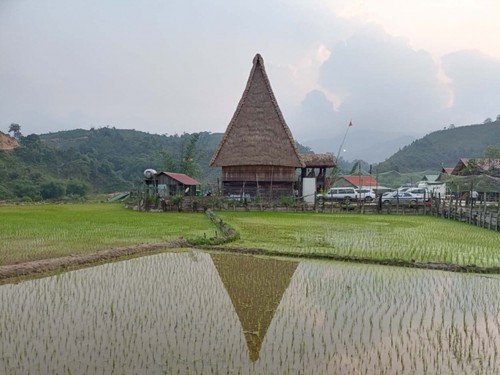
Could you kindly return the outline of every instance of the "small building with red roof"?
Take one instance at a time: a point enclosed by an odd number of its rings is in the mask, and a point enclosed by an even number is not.
[[[377,188],[377,182],[372,176],[356,175],[345,175],[347,176],[342,176],[336,179],[333,185],[335,187],[351,187],[356,188],[365,187],[375,189]]]
[[[170,172],[162,172],[151,174],[150,178],[146,178],[146,184],[150,186],[153,185],[158,195],[163,197],[180,195],[185,196],[183,195],[193,196],[196,194],[197,188],[201,183],[186,174]]]

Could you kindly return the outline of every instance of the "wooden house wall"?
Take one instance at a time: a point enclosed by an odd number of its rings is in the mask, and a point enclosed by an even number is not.
[[[157,182],[158,184],[173,185],[179,185],[181,184],[177,181],[164,174],[161,174],[157,176]]]
[[[236,181],[255,182],[264,182],[268,181],[279,182],[293,182],[296,178],[295,172],[296,168],[292,167],[270,166],[230,166],[228,167],[222,167],[222,180],[236,182]]]
[[[233,166],[229,167],[222,167],[222,188],[224,196],[235,195],[245,195],[249,194],[252,200],[259,198],[263,200],[273,200],[285,195],[292,195],[297,180],[295,171],[296,169],[292,167],[270,166]]]
[[[185,193],[186,186],[178,181],[164,174],[159,174],[156,179],[156,186],[161,185],[166,185],[167,187],[166,191],[162,192],[162,195],[170,196],[173,195],[184,195]],[[196,187],[190,185],[190,189],[187,195],[195,195],[196,191]]]
[[[268,182],[258,182],[260,183],[252,182],[245,183],[239,182],[223,182],[222,187],[224,196],[227,197],[236,196],[245,197],[249,197],[250,201],[255,201],[262,200],[260,201],[276,200],[283,196],[289,196],[293,195],[295,183],[293,182],[276,182],[272,183]]]

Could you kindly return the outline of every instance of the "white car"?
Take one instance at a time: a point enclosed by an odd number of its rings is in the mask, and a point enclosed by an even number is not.
[[[424,188],[409,188],[406,192],[416,195],[420,200],[426,199],[426,200],[430,199],[430,193]]]
[[[317,198],[333,201],[353,201],[357,200],[358,194],[354,188],[342,187],[337,188],[331,188],[327,193],[318,195]]]
[[[376,199],[376,195],[373,189],[365,188],[358,188],[360,189],[355,189],[355,190],[357,194],[357,199],[360,200],[367,202],[371,202]]]

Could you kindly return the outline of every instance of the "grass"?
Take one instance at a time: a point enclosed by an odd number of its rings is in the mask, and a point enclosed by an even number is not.
[[[177,239],[181,237],[188,238],[214,234],[216,228],[205,215],[188,213],[152,213],[138,212],[125,209],[119,204],[68,204],[62,205],[49,204],[45,205],[0,205],[0,265],[12,264],[26,261],[89,253],[110,248],[148,243],[155,243]]]
[[[381,260],[390,259],[411,262],[444,263],[462,266],[500,267],[499,233],[448,220],[425,216],[403,215],[363,215],[294,213],[230,212],[220,212],[216,214],[240,233],[240,239],[225,246],[247,248],[257,248],[276,253],[323,255]]]
[[[257,248],[274,254],[314,256],[330,256],[360,259],[431,263],[444,263],[453,265],[491,268],[500,267],[499,233],[452,221],[426,216],[404,215],[317,214],[309,213],[240,212],[217,212],[218,216],[237,231],[241,238],[223,246],[243,248]],[[69,204],[63,205],[50,204],[46,205],[0,205],[0,265],[12,264],[26,261],[89,253],[104,249],[173,240],[182,237],[188,239],[212,237],[217,230],[205,215],[189,213],[149,213],[126,210],[119,204]]]

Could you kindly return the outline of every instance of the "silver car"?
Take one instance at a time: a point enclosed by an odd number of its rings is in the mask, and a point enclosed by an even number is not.
[[[397,192],[393,192],[385,193],[382,197],[382,203],[385,205],[395,204],[408,205],[414,205],[418,203],[424,201],[419,196],[408,192],[399,192],[395,191]]]

